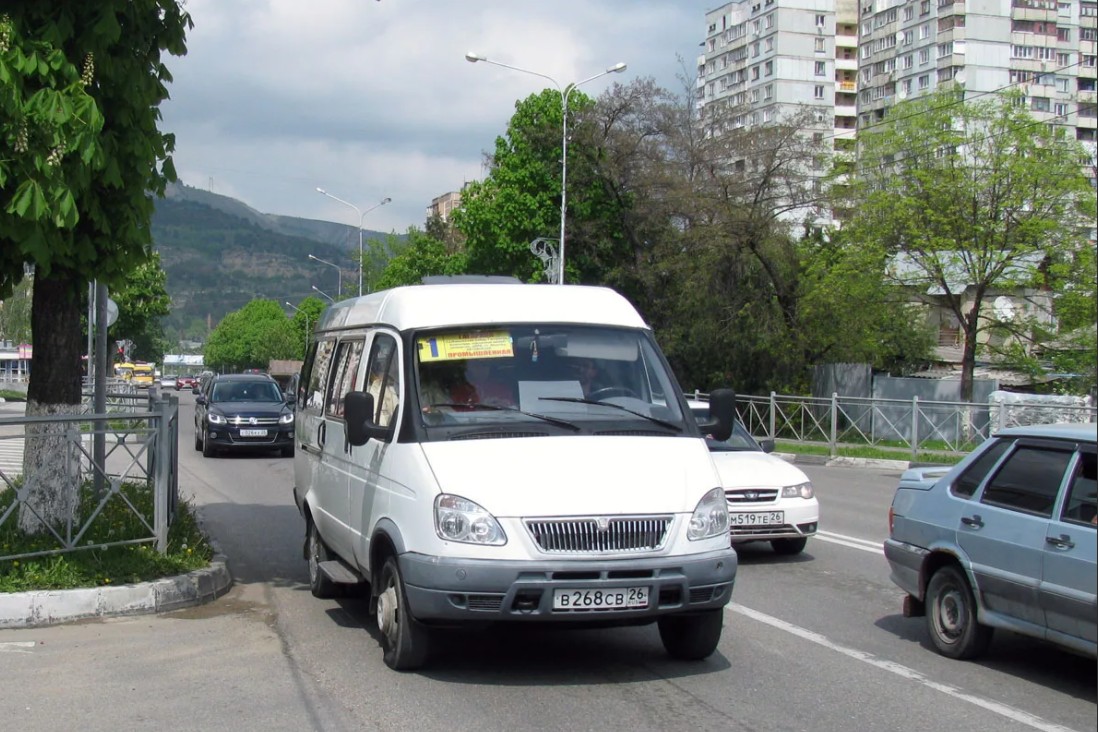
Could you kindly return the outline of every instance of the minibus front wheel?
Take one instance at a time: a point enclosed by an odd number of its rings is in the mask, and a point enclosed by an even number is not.
[[[429,630],[413,618],[409,612],[405,588],[396,557],[391,555],[385,559],[381,572],[376,603],[376,618],[383,649],[383,660],[393,670],[413,670],[422,666],[426,660],[429,642]]]

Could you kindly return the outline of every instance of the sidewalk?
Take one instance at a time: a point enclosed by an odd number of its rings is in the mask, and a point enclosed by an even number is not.
[[[217,553],[207,568],[182,575],[141,583],[109,587],[0,593],[0,629],[36,627],[70,622],[84,619],[166,612],[205,603],[221,596],[231,588],[233,582],[224,556]],[[22,473],[24,442],[21,425],[10,426],[0,425],[0,471],[10,480]],[[25,402],[0,402],[0,418],[21,417],[25,414]],[[0,491],[7,487],[0,479]]]

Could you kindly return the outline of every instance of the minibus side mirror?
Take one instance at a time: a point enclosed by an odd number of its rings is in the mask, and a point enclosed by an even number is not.
[[[387,440],[391,433],[390,428],[378,425],[372,421],[374,413],[374,396],[366,392],[352,391],[345,396],[344,405],[344,416],[346,423],[346,431],[347,441],[354,446],[362,446],[371,437],[378,440]]]
[[[727,440],[731,435],[734,422],[736,418],[736,395],[733,389],[722,388],[713,390],[709,396],[709,418],[704,420],[699,420],[698,425],[702,432],[710,435],[719,442]]]

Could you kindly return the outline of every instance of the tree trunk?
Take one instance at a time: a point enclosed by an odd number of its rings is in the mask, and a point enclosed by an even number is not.
[[[976,356],[978,328],[978,314],[974,307],[961,322],[964,330],[964,340],[962,356],[962,365],[960,389],[960,399],[965,402],[972,402],[974,371]]]
[[[35,278],[31,322],[34,348],[27,397],[26,416],[40,416],[78,413],[80,401],[82,294],[87,284],[71,272],[54,270],[48,277]],[[76,445],[65,433],[78,429],[77,425],[44,423],[27,426],[24,459],[24,489],[27,495],[19,511],[19,528],[26,534],[44,534],[48,525],[60,530],[76,517],[79,506],[80,461]]]

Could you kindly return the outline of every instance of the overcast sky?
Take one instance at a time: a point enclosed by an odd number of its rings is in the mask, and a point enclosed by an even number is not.
[[[587,83],[582,90],[595,97],[611,84],[647,76],[678,92],[684,63],[692,75],[705,35],[705,12],[722,3],[683,0],[264,0],[184,0],[195,26],[188,34],[186,57],[164,57],[173,76],[161,130],[176,134],[175,164],[182,183],[236,198],[262,212],[358,224],[354,210],[316,192],[317,186],[365,211],[387,196],[393,200],[365,216],[365,229],[403,233],[412,225],[422,228],[430,199],[483,176],[482,159],[511,118],[515,102],[550,85],[539,77],[464,59],[467,51],[553,77],[563,85],[585,79],[621,61],[628,69]]]

